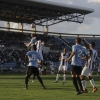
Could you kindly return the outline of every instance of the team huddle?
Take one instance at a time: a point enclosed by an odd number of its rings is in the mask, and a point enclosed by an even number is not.
[[[83,93],[87,93],[88,91],[87,87],[86,86],[86,82],[85,78],[87,77],[89,80],[93,88],[92,93],[97,91],[98,90],[92,77],[92,75],[95,63],[96,63],[97,55],[97,51],[93,48],[95,47],[95,43],[93,42],[92,41],[89,45],[89,49],[88,53],[87,50],[82,46],[81,45],[81,38],[77,37],[75,40],[75,45],[72,46],[72,51],[70,55],[69,54],[67,51],[67,48],[64,48],[63,52],[61,52],[61,55],[59,59],[60,61],[60,66],[59,66],[57,74],[56,79],[54,82],[54,83],[58,83],[60,75],[60,73],[63,69],[64,74],[63,77],[62,85],[64,85],[66,81],[66,75],[68,68],[68,62],[71,61],[71,71],[72,81],[74,86],[76,90],[76,95],[82,94]],[[32,74],[34,74],[36,76],[43,87],[45,89],[47,88],[45,87],[41,78],[39,74],[38,65],[38,61],[40,66],[42,69],[43,63],[43,54],[42,56],[43,51],[42,46],[41,39],[38,38],[33,35],[35,34],[31,34],[32,39],[31,40],[29,44],[26,46],[29,47],[31,46],[31,50],[28,51],[25,58],[25,64],[28,66],[26,72],[25,85],[25,89],[28,89],[28,82],[31,75]],[[84,59],[86,61],[85,65],[82,69],[82,60]],[[52,67],[52,74],[54,74],[54,70]]]

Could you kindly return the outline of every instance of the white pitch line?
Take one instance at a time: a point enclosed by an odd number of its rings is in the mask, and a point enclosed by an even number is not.
[[[96,86],[100,86],[100,85],[96,85]]]

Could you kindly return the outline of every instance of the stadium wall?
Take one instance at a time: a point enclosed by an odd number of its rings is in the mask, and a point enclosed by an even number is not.
[[[43,46],[43,52],[48,53],[50,51],[50,47],[47,47]]]

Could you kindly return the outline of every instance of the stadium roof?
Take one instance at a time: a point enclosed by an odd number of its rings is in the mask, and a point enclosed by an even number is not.
[[[33,22],[33,20],[35,24],[40,25],[52,25],[65,21],[69,21],[73,22],[82,23],[84,19],[84,16],[87,14],[94,12],[94,10],[89,8],[74,6],[75,5],[70,5],[54,2],[52,2],[44,0],[0,0],[0,11],[1,9],[0,15],[0,19],[3,20],[16,22],[29,23],[29,24]]]

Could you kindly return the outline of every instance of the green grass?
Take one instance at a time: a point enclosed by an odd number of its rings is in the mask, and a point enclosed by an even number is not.
[[[18,73],[14,74],[10,73],[0,73],[0,100],[100,100],[100,90],[96,91],[98,92],[92,93],[91,90],[92,92],[92,87],[87,79],[87,86],[89,93],[84,93],[80,95],[75,95],[75,89],[72,83],[71,77],[70,73],[68,76],[67,74],[67,80],[65,84],[66,85],[62,85],[62,74],[58,83],[53,83],[55,79],[56,75],[57,74],[53,75],[41,75],[42,78],[45,85],[47,89],[45,91],[40,84],[36,78],[34,83],[31,82],[32,78],[30,79],[29,84],[29,89],[27,90],[22,89],[24,88],[24,83],[25,75],[23,74]],[[100,76],[93,75],[94,80],[97,85],[98,89],[100,88],[100,83],[99,79],[100,81]]]

